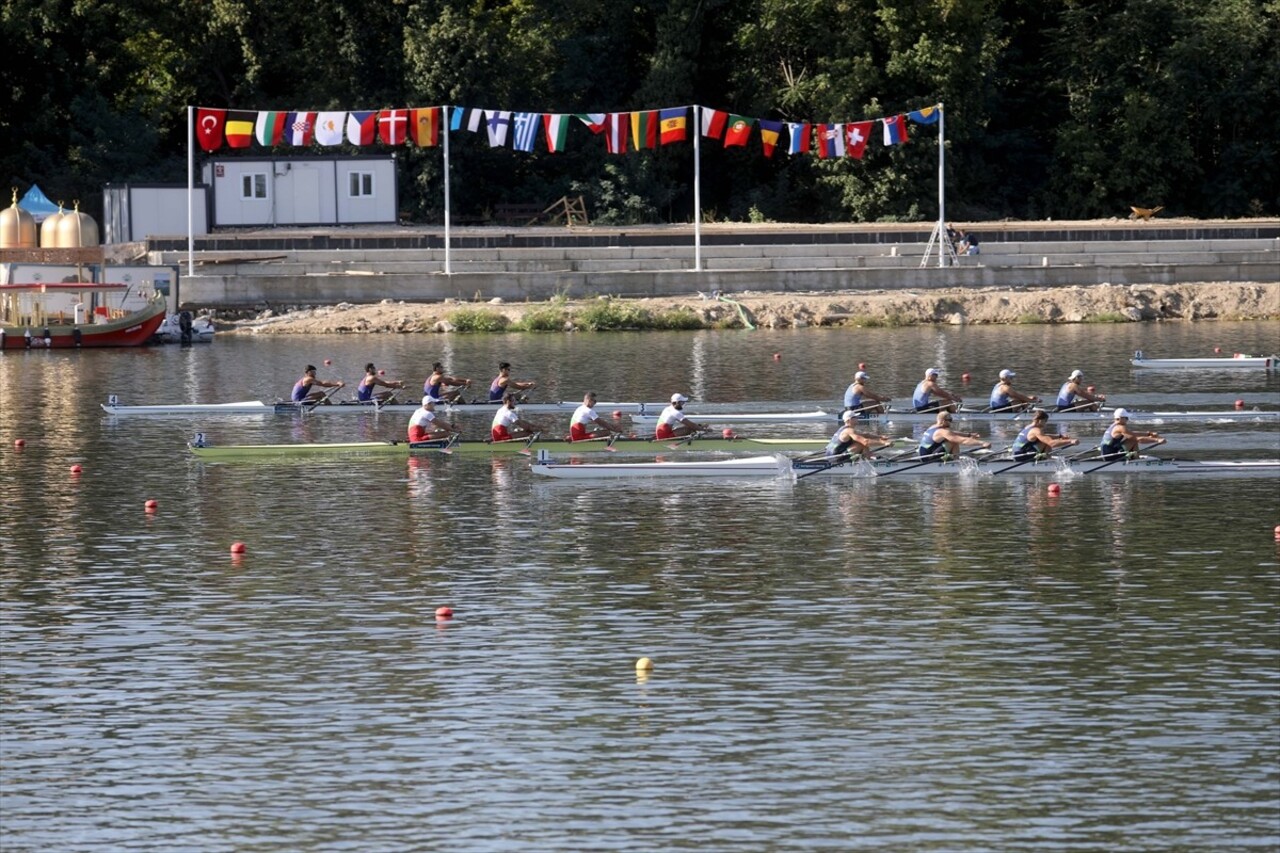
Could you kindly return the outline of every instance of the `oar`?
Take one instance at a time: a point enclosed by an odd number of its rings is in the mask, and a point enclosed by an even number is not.
[[[537,431],[528,436],[525,440],[525,446],[517,452],[522,455],[528,456],[532,456],[531,446],[541,437],[541,432]]]
[[[312,401],[303,400],[299,405],[300,410],[304,412],[308,412],[312,410],[317,406],[327,403],[331,396],[339,390],[341,386],[335,386],[327,391],[322,397]]]
[[[845,452],[828,458],[827,462],[821,466],[807,470],[803,474],[799,474],[794,478],[797,480],[832,469],[846,464],[851,460],[851,453],[847,451]]]
[[[708,430],[702,429],[678,438],[673,442],[666,445],[671,449],[678,449],[690,443],[696,439],[702,437]]]
[[[938,455],[911,465],[904,466],[891,471],[881,473],[877,473],[877,477],[885,477],[922,467],[925,465],[950,461],[943,455]],[[986,448],[978,448],[973,451],[962,452],[960,456],[973,455],[980,452],[985,452],[989,453],[994,452]]]

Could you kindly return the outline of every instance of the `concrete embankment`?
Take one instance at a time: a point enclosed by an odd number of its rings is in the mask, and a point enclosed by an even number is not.
[[[198,238],[194,256],[187,256],[185,240],[152,238],[146,247],[151,261],[181,265],[181,301],[190,307],[227,309],[372,303],[387,300],[428,303],[448,300],[517,302],[607,296],[663,298],[717,292],[821,293],[1051,289],[1109,284],[1167,286],[1199,282],[1258,282],[1265,286],[1280,281],[1280,220],[1131,222],[1117,220],[1081,223],[955,223],[980,236],[981,254],[939,264],[928,224],[824,225],[705,225],[696,249],[692,227],[602,228],[454,229],[446,252],[443,229],[421,228],[219,234]]]

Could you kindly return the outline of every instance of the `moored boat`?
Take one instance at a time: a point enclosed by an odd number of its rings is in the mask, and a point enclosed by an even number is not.
[[[44,284],[0,284],[0,350],[31,349],[61,349],[139,346],[148,343],[164,319],[167,302],[162,294],[153,294],[136,308],[109,307],[109,296],[119,296],[122,304],[130,289],[127,285],[75,283],[48,283]]]
[[[1147,358],[1140,350],[1135,352],[1130,362],[1133,367],[1147,369],[1180,369],[1217,370],[1260,369],[1268,370],[1280,368],[1280,356],[1253,356],[1242,354],[1235,354],[1229,357],[1179,358]]]
[[[544,452],[570,455],[609,452],[654,455],[677,451],[695,451],[733,453],[815,452],[827,445],[825,440],[813,439],[717,437],[699,438],[688,441],[672,440],[660,441],[636,438],[618,438],[613,443],[603,440],[572,441],[557,439],[517,440],[501,442],[479,440],[410,442],[397,441],[373,442],[268,444],[256,445],[209,445],[199,437],[188,446],[197,457],[205,459],[227,459],[253,457],[280,457],[333,454],[376,455],[407,455],[414,452],[444,452],[467,455],[514,454]]]

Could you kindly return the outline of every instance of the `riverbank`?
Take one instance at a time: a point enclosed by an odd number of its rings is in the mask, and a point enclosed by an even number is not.
[[[909,326],[939,324],[1009,324],[1280,319],[1280,284],[1273,282],[1206,282],[1174,285],[1103,285],[1048,288],[957,288],[920,291],[864,291],[841,293],[771,293],[697,294],[687,297],[563,299],[521,302],[449,300],[427,303],[387,300],[373,304],[348,304],[290,310],[267,310],[250,315],[214,315],[220,332],[251,334],[392,334],[461,331],[566,331],[626,328],[799,328],[825,326]]]

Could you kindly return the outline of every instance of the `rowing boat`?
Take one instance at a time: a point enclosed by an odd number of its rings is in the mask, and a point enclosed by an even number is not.
[[[1183,422],[1236,422],[1280,420],[1280,411],[1259,410],[1143,411],[1129,409],[1131,422],[1156,423]],[[702,414],[694,416],[694,421],[712,424],[756,422],[784,423],[793,421],[808,422],[822,419],[805,412],[801,418],[785,413],[760,414],[743,413],[734,415]],[[866,423],[933,423],[938,413],[891,409],[884,413],[860,413],[860,421]],[[1032,411],[1009,412],[961,408],[955,415],[955,419],[976,422],[1027,422],[1032,418]],[[1060,411],[1048,410],[1051,422],[1095,422],[1108,423],[1113,420],[1114,409],[1109,408],[1098,411]],[[656,424],[659,416],[647,414],[631,414],[632,423],[646,426]],[[833,424],[839,420],[836,416],[825,415]]]
[[[1280,356],[1252,356],[1237,354],[1231,357],[1179,358],[1154,359],[1146,358],[1141,351],[1136,351],[1130,362],[1133,367],[1147,369],[1186,369],[1209,370],[1263,369],[1268,370],[1280,368]]]
[[[711,424],[774,423],[784,423],[837,422],[837,416],[821,409],[809,411],[787,412],[738,413],[686,412],[687,416],[696,423]],[[634,423],[646,425],[656,425],[660,416],[646,412],[630,414],[631,419]]]
[[[775,455],[731,460],[684,462],[566,464],[540,460],[531,467],[536,474],[561,479],[635,479],[693,477],[765,478],[791,475],[797,478],[812,476],[876,479],[897,475],[905,477],[958,476],[1061,475],[1153,475],[1191,477],[1280,477],[1280,459],[1251,461],[1207,461],[1171,459],[1147,456],[1117,461],[1050,459],[1019,463],[1007,459],[982,463],[970,458],[946,462],[922,462],[918,460],[868,460],[834,465],[824,460],[794,461]]]
[[[618,438],[611,444],[604,440],[569,441],[557,439],[517,440],[498,442],[475,440],[450,442],[442,440],[411,443],[402,441],[241,445],[208,445],[198,438],[188,445],[197,457],[207,459],[252,458],[334,454],[369,455],[405,455],[415,452],[445,452],[468,455],[535,453],[541,451],[560,454],[613,451],[618,453],[655,455],[674,451],[706,451],[744,453],[804,452],[809,453],[821,451],[828,442],[820,439],[713,437],[663,441],[635,438]]]
[[[419,408],[419,404],[395,403],[380,405],[353,401],[321,405],[297,403],[286,401],[270,403],[255,400],[213,404],[122,405],[117,395],[110,395],[102,408],[107,414],[115,416],[154,416],[308,414],[330,415],[387,413],[409,416]],[[520,412],[526,414],[571,414],[579,406],[579,402],[560,401],[543,403],[524,403],[519,405]],[[476,402],[459,404],[439,404],[437,410],[450,415],[482,413],[491,417],[497,410],[499,403]],[[666,404],[635,402],[598,402],[595,407],[600,411],[630,413],[640,413],[650,410],[660,411]]]

